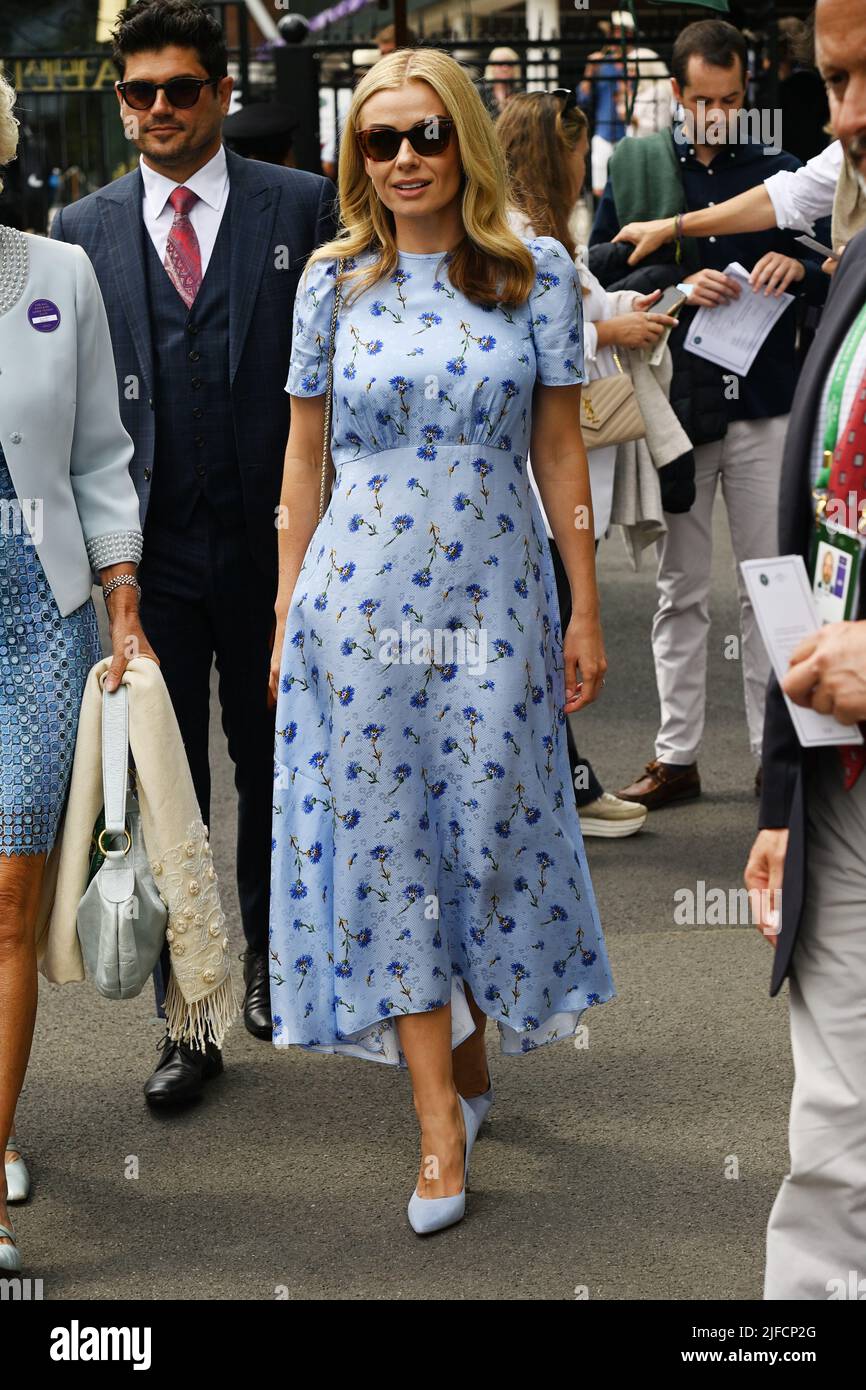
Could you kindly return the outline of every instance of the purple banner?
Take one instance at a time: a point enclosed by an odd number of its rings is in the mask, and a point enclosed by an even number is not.
[[[364,8],[372,0],[340,0],[337,4],[313,16],[309,21],[309,27],[312,32],[323,28],[332,23],[349,16]]]

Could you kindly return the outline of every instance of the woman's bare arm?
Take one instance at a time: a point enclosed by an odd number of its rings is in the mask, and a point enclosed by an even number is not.
[[[279,508],[275,523],[278,529],[278,560],[279,570],[278,591],[275,606],[276,628],[271,667],[270,691],[276,695],[286,618],[294,589],[311,538],[317,527],[321,482],[321,463],[324,423],[325,395],[308,397],[291,397],[291,425],[285,455]]]
[[[565,666],[565,713],[572,713],[597,698],[607,666],[600,623],[599,601],[595,569],[594,526],[588,463],[580,427],[580,386],[546,386],[538,383],[534,391],[530,451],[532,469],[555,540],[567,573],[572,597],[572,616],[562,641]]]

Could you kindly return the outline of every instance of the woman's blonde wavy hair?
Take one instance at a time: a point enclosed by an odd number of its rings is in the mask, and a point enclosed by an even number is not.
[[[463,171],[462,218],[466,236],[453,251],[448,267],[449,282],[474,303],[513,306],[525,303],[535,282],[535,265],[529,250],[507,223],[508,188],[505,161],[490,118],[466,71],[448,54],[432,49],[399,49],[378,61],[359,83],[352,100],[343,135],[338,168],[340,224],[338,236],[315,251],[309,261],[357,256],[371,249],[380,255],[370,266],[342,273],[343,301],[349,305],[363,290],[395,272],[398,258],[393,213],[382,204],[365,170],[364,158],[356,138],[361,110],[368,99],[381,90],[396,90],[411,80],[424,81],[437,93],[455,125]]]
[[[0,71],[0,170],[16,158],[19,134],[19,124],[13,113],[17,93]],[[3,188],[3,182],[0,178],[0,192]]]

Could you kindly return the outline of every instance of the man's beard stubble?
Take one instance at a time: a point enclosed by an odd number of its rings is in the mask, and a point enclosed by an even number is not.
[[[861,192],[866,197],[866,174],[860,166],[859,161],[866,167],[866,128],[856,134],[848,143],[846,150],[846,157],[858,183]]]
[[[194,142],[189,137],[173,148],[165,149],[156,142],[149,142],[147,132],[142,131],[137,144],[140,152],[167,168],[177,164],[185,164],[208,149],[219,132],[220,126]],[[178,128],[180,134],[183,128]]]

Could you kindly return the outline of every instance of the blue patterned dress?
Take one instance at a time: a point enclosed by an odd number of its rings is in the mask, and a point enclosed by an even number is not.
[[[336,471],[333,496],[305,554],[288,613],[277,707],[270,934],[274,1042],[404,1064],[393,1018],[452,1004],[454,1046],[474,1031],[462,982],[499,1027],[503,1052],[519,1053],[572,1034],[584,1009],[614,994],[570,781],[565,732],[562,636],[550,551],[527,468],[533,383],[575,384],[583,379],[581,300],[576,270],[561,243],[544,237],[527,242],[537,265],[536,285],[527,303],[516,310],[477,307],[451,286],[442,254],[400,254],[397,271],[338,312],[331,449]],[[325,393],[335,262],[316,262],[298,288],[288,392],[298,397]]]
[[[71,772],[81,701],[88,671],[102,654],[95,611],[89,599],[71,614],[61,616],[24,519],[3,451],[0,447],[0,500],[3,524],[0,528],[0,855],[47,853],[55,841]]]

